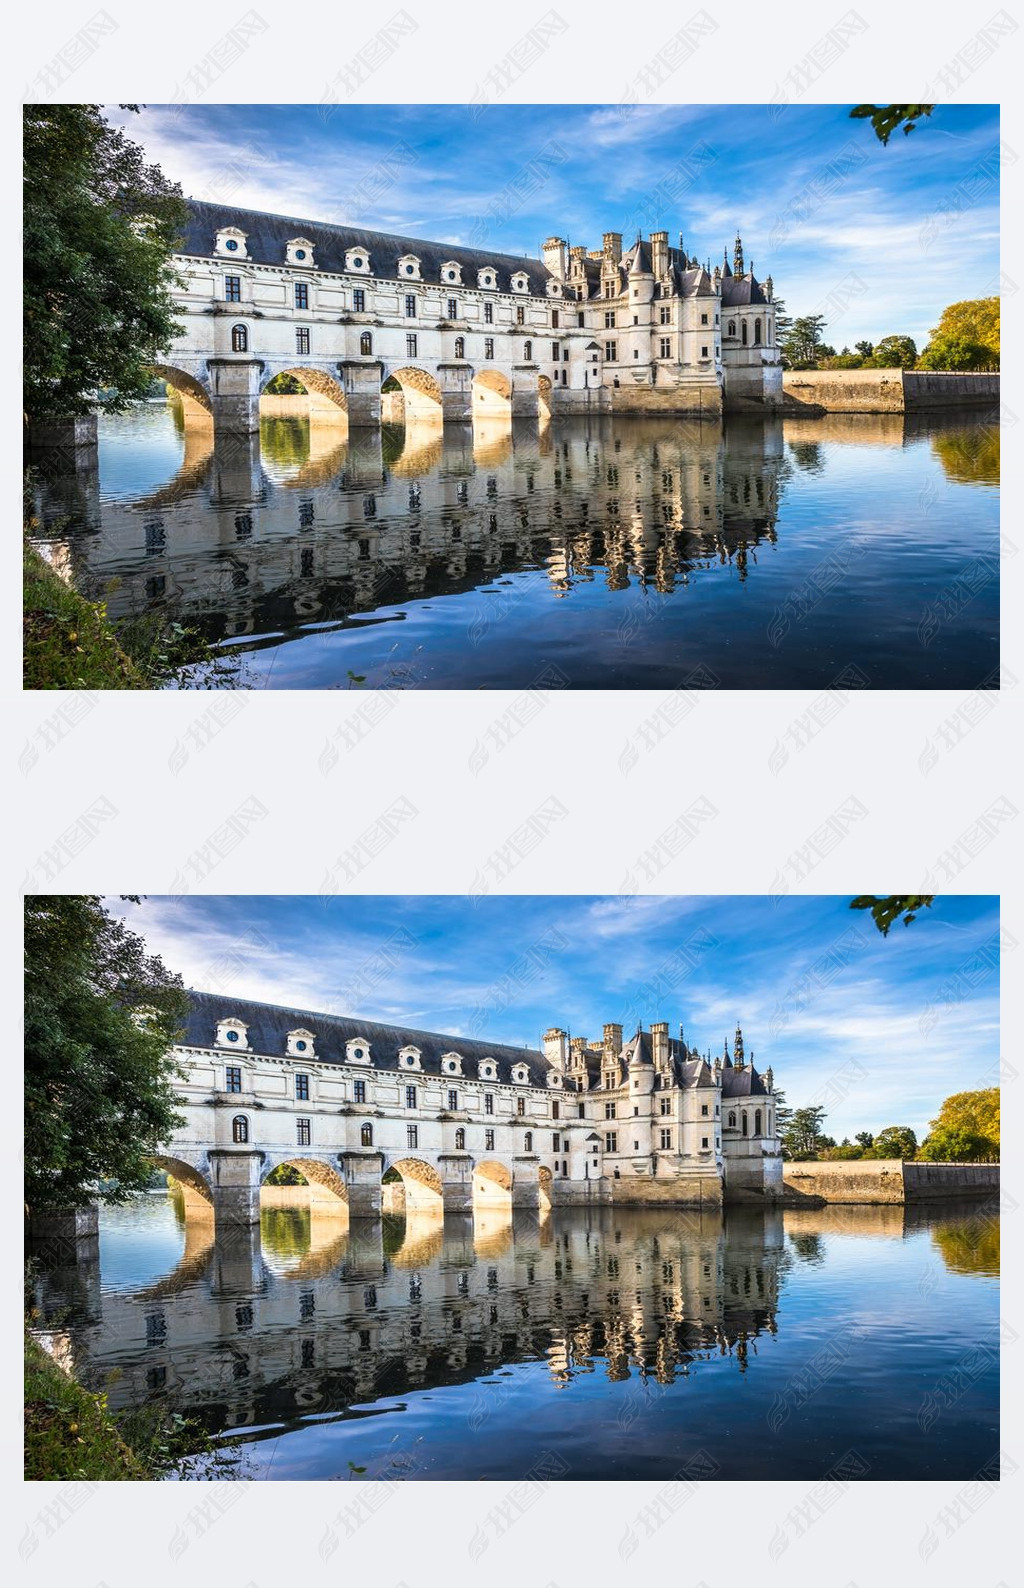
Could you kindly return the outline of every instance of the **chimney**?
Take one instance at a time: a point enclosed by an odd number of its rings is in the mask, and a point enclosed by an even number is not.
[[[565,1031],[559,1028],[549,1028],[543,1035],[542,1041],[544,1055],[549,1064],[560,1070],[564,1067],[567,1055],[567,1035]]]
[[[623,1028],[620,1024],[610,1023],[603,1026],[603,1045],[604,1062],[606,1067],[618,1066],[623,1046]]]
[[[650,234],[652,262],[652,270],[656,279],[660,279],[666,272],[668,267],[668,231],[657,231]]]
[[[603,236],[603,253],[616,265],[620,262],[622,255],[622,234],[614,232],[605,232]]]
[[[652,1023],[651,1029],[652,1043],[652,1055],[655,1068],[661,1071],[667,1067],[669,1059],[669,1026],[667,1022]]]
[[[549,237],[543,245],[542,253],[544,265],[553,276],[560,281],[565,281],[565,256],[566,240],[556,237]]]

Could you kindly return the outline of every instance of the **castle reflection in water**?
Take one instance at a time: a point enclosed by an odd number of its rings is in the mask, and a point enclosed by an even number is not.
[[[729,1359],[739,1374],[754,1368],[760,1336],[776,1333],[780,1283],[793,1263],[819,1261],[822,1239],[834,1233],[898,1238],[934,1222],[934,1212],[894,1206],[797,1212],[747,1209],[724,1217],[683,1210],[600,1210],[574,1215],[399,1218],[349,1223],[296,1208],[264,1211],[262,1232],[213,1237],[212,1225],[180,1221],[185,1247],[174,1270],[134,1288],[101,1283],[99,1265],[43,1270],[37,1281],[38,1322],[88,1386],[106,1389],[114,1411],[160,1397],[216,1430],[278,1427],[315,1414],[343,1416],[349,1408],[432,1387],[473,1382],[512,1362],[543,1362],[552,1386],[586,1374],[672,1384],[700,1360]],[[167,1221],[167,1205],[159,1198],[140,1213]]]

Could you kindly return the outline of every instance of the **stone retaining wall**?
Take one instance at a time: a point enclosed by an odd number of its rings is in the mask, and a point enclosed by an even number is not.
[[[881,1204],[999,1194],[999,1164],[949,1164],[903,1163],[898,1160],[855,1160],[847,1162],[784,1163],[783,1183],[786,1201],[793,1202]]]
[[[783,409],[788,413],[827,412],[871,413],[897,413],[983,406],[998,408],[1000,390],[998,373],[947,373],[907,371],[899,369],[859,370],[786,370],[783,375]]]

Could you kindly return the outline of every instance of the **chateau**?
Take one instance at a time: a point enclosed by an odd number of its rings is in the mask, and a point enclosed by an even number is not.
[[[773,1199],[782,1193],[772,1070],[758,1073],[737,1026],[732,1054],[702,1055],[661,1021],[624,1039],[622,1025],[606,1024],[600,1043],[551,1027],[537,1051],[193,992],[188,1027],[174,1054],[187,1077],[179,1087],[185,1121],[158,1161],[181,1185],[188,1210],[231,1225],[258,1223],[260,1185],[279,1164],[294,1164],[309,1182],[314,1207],[373,1217],[382,1211],[387,1185],[400,1186],[407,1211],[471,1213],[475,1201],[536,1211],[556,1203],[660,1204],[717,1207],[725,1200]]]
[[[498,411],[520,419],[555,413],[658,413],[719,417],[724,409],[777,406],[783,391],[772,278],[758,281],[736,236],[732,263],[701,262],[662,230],[629,242],[610,230],[594,251],[552,235],[539,260],[190,200],[187,234],[171,265],[182,282],[175,294],[184,329],[156,372],[179,391],[189,419],[211,421],[221,431],[249,434],[258,429],[260,393],[277,374],[296,375],[309,394],[312,417],[360,426],[380,423],[382,385],[401,389],[408,417],[455,423]]]

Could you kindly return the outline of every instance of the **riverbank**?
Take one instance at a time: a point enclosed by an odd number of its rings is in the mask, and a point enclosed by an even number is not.
[[[987,409],[997,423],[1000,397],[999,372],[953,373],[891,369],[821,370],[787,370],[783,373],[781,414],[794,416],[833,413],[904,413]]]
[[[37,550],[25,542],[23,560],[23,686],[27,689],[140,689],[148,687],[146,677],[122,647],[106,615],[104,603],[89,603],[59,577]]]
[[[25,1480],[136,1481],[155,1476],[140,1456],[129,1447],[107,1411],[105,1395],[92,1395],[61,1369],[41,1345],[26,1330],[24,1352],[25,1405],[24,1418]]]
[[[788,1205],[820,1206],[831,1203],[864,1204],[895,1204],[981,1197],[998,1199],[1000,1183],[1000,1165],[975,1163],[929,1163],[893,1160],[788,1161],[783,1164],[783,1196]]]

